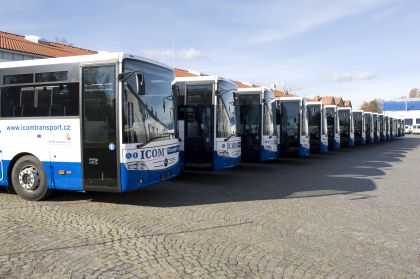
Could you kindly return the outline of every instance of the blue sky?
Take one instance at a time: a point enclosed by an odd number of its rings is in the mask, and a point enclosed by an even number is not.
[[[149,57],[172,65],[172,42],[175,37],[175,66],[243,81],[269,86],[275,83],[279,89],[288,88],[302,96],[310,97],[318,95],[339,95],[352,100],[354,105],[359,106],[363,100],[396,98],[406,95],[411,88],[420,86],[420,0],[397,1],[393,0],[357,0],[245,1],[195,1],[189,0],[167,1],[136,1],[132,0],[98,1],[3,0],[0,12],[0,30],[23,35],[28,34],[38,35],[50,40],[57,37],[64,38],[76,46],[95,50],[124,51]]]

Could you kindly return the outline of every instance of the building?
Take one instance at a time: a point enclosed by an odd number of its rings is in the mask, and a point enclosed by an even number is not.
[[[11,61],[35,59],[57,57],[73,56],[78,55],[96,54],[96,51],[89,50],[67,45],[57,43],[48,41],[40,37],[32,35],[23,36],[0,31],[0,62]]]
[[[396,118],[400,118],[405,119],[405,124],[407,125],[420,124],[420,98],[404,98],[402,99],[397,99],[393,101],[388,101],[384,102],[384,106],[383,110],[385,115]]]
[[[317,96],[315,97],[310,99],[311,101],[315,101],[324,103],[326,105],[335,105],[338,107],[344,107],[346,106],[345,103],[341,97],[327,96]],[[348,102],[350,103],[348,103],[351,107],[351,103],[349,100]]]
[[[344,100],[344,107],[348,107],[352,108],[352,105],[351,100]]]

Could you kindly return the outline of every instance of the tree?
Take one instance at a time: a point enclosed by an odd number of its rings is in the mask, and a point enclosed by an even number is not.
[[[383,112],[383,108],[384,102],[382,99],[373,99],[375,100],[368,101],[364,101],[361,107],[362,110],[372,112],[381,113]]]
[[[420,97],[420,90],[418,88],[415,88],[411,89],[409,93],[409,97],[412,98]]]

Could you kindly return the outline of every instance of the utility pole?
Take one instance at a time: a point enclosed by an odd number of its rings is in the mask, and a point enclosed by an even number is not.
[[[174,64],[175,58],[175,36],[176,35],[172,34],[172,65],[175,70],[175,62]]]

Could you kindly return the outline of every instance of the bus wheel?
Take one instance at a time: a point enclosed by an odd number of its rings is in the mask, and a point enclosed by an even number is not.
[[[50,194],[51,190],[48,189],[47,181],[45,172],[41,162],[34,156],[30,155],[26,155],[17,160],[14,166],[13,166],[11,178],[13,187],[20,197],[27,200],[36,201],[41,200],[45,198]]]

